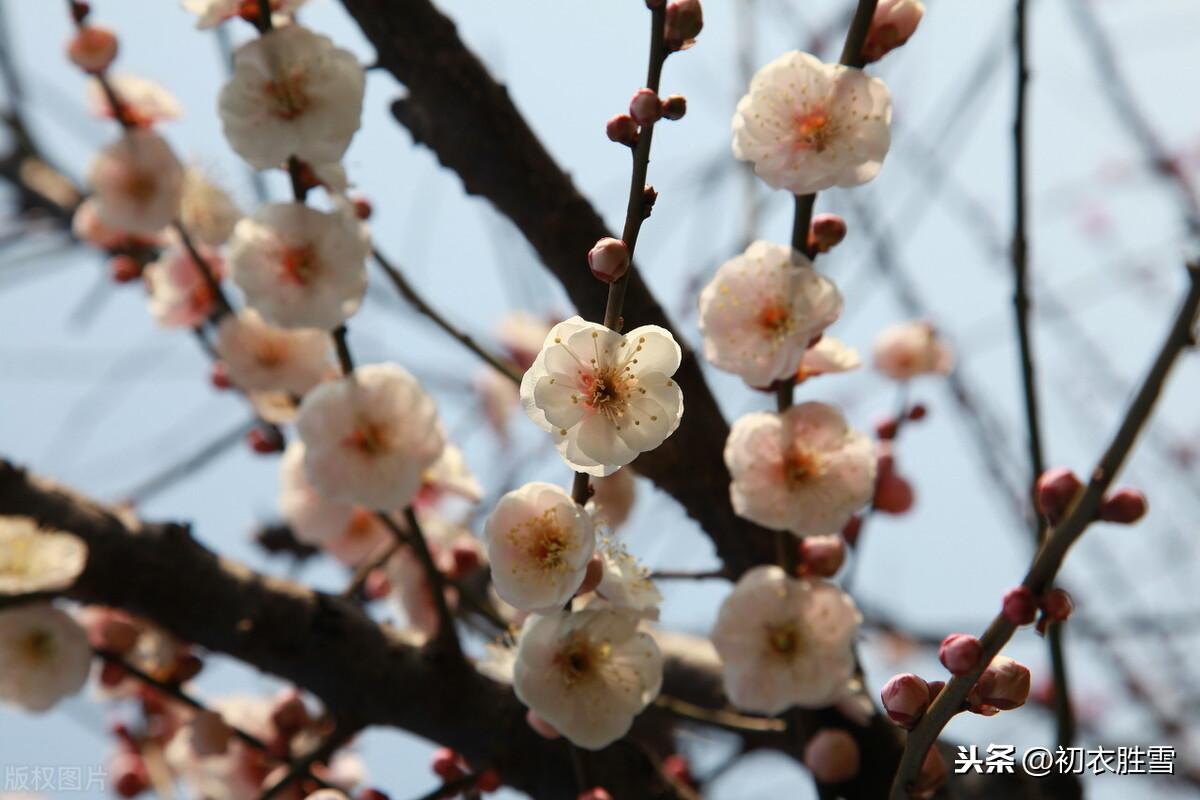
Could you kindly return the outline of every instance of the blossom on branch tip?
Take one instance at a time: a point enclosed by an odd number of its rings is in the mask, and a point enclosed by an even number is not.
[[[612,237],[606,237],[599,240],[587,255],[589,267],[594,277],[603,282],[611,283],[624,276],[628,270],[630,262],[629,249],[623,241]]]
[[[514,672],[514,688],[518,699],[574,744],[589,750],[598,750],[627,734],[636,715],[658,696],[662,680],[663,657],[652,636],[639,630],[640,617],[634,613],[603,607],[591,607],[571,614],[560,610],[544,615],[530,615],[520,632]]]
[[[846,730],[839,728],[822,728],[815,733],[806,744],[803,753],[803,762],[818,783],[829,784],[841,783],[853,779],[859,772],[861,757],[859,747],[854,737]]]
[[[93,192],[94,210],[100,222],[108,228],[139,236],[155,236],[174,220],[179,211],[183,184],[183,168],[168,143],[156,133],[146,130],[132,130],[100,151],[90,165],[87,178]]]
[[[683,50],[691,47],[703,28],[703,12],[700,0],[672,0],[667,4],[664,36],[667,47],[672,51]]]
[[[852,599],[833,584],[822,580],[802,580],[791,578],[778,566],[758,566],[744,574],[721,606],[711,638],[723,663],[724,688],[733,706],[749,711],[775,715],[792,706],[814,708],[834,704],[845,694],[854,670],[853,643],[861,618]]]
[[[559,608],[575,594],[583,580],[595,547],[595,534],[591,518],[561,487],[547,483],[533,482],[504,495],[486,522],[484,533],[495,588],[500,597],[518,609],[542,612]]]
[[[755,171],[767,184],[802,196],[838,186],[849,187],[865,183],[877,176],[890,145],[891,99],[885,83],[855,68],[823,63],[809,53],[793,51],[767,64],[752,79],[748,93],[739,101],[732,123],[734,157],[754,164]]]
[[[838,408],[818,402],[808,402],[792,407],[782,414],[761,411],[744,416],[733,424],[723,455],[733,480],[729,491],[736,514],[764,526],[801,535],[817,535],[837,532],[873,497],[876,475],[876,458],[870,438],[848,427]]]
[[[313,164],[339,163],[359,127],[366,77],[354,53],[335,46],[330,39],[295,24],[269,32],[242,45],[234,55],[233,74],[220,93],[219,110],[226,138],[235,152],[258,170],[280,166],[292,156]]]
[[[121,119],[127,123],[140,128],[150,127],[159,122],[175,120],[182,116],[184,109],[172,93],[156,81],[131,74],[119,74],[104,77],[120,104]],[[92,113],[99,117],[112,119],[117,117],[109,96],[97,78],[89,83],[87,103]]]
[[[915,32],[923,16],[925,9],[923,3],[918,0],[880,0],[873,16],[862,50],[862,55],[868,64],[877,61],[889,52],[905,44]]]
[[[681,361],[681,350],[669,331],[656,325],[641,326],[624,335],[576,316],[554,326],[547,335],[540,353],[523,377],[521,385],[522,404],[531,421],[552,434],[561,456],[574,469],[598,477],[609,475],[635,459],[640,453],[655,449],[677,428],[684,409],[681,391],[672,378]]]
[[[435,405],[413,376],[395,364],[377,364],[357,368],[351,375],[315,387],[303,399],[296,421],[298,433],[305,445],[304,466],[309,481],[318,492],[330,499],[375,510],[401,509],[411,503],[421,486],[423,471],[436,462],[446,443]]]
[[[948,374],[954,366],[954,354],[929,323],[921,320],[889,326],[880,332],[874,341],[874,367],[892,380],[906,381],[923,374]]]
[[[24,517],[0,516],[0,595],[15,595],[36,592],[63,590],[71,586],[86,565],[88,548],[82,540],[71,534],[59,531],[40,529],[34,520]]]
[[[215,349],[225,366],[228,378],[236,385],[247,391],[281,390],[300,395],[333,374],[330,358],[331,342],[327,332],[315,329],[283,329],[266,324],[253,308],[246,308],[235,314],[226,315],[218,325]]]
[[[91,650],[84,629],[68,614],[48,604],[37,603],[0,611],[0,699],[32,712],[45,712],[62,699],[79,691],[87,678],[91,662]]]
[[[765,388],[776,380],[792,376],[799,369],[810,343],[841,315],[842,297],[833,283],[812,269],[809,258],[787,246],[758,241],[751,244],[744,252],[724,263],[701,292],[699,324],[704,340],[705,357],[717,368],[740,375],[751,386]]]
[[[365,227],[353,216],[338,212],[322,212],[301,203],[269,203],[238,222],[233,231],[228,250],[232,278],[246,296],[246,303],[256,309],[268,323],[282,327],[331,329],[341,324],[358,310],[366,290],[367,280],[365,260],[370,249]]]

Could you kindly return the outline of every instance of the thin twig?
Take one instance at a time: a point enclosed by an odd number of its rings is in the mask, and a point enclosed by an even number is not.
[[[685,580],[730,579],[730,575],[725,568],[700,571],[674,570],[657,570],[650,573],[649,578],[653,580],[663,579],[668,580]]]
[[[672,696],[661,695],[653,702],[659,707],[681,718],[739,732],[782,732],[788,727],[783,720],[777,718],[752,716],[725,709],[712,709],[697,705]]]
[[[393,538],[376,556],[366,559],[358,565],[350,581],[340,596],[346,599],[354,598],[363,588],[369,576],[373,571],[382,567],[390,560],[392,556],[404,546],[406,542],[398,538]]]
[[[259,796],[258,800],[269,800],[277,796],[298,780],[312,774],[313,767],[318,763],[328,764],[333,755],[351,739],[358,731],[360,727],[340,720],[333,731],[314,749],[293,761],[283,776],[264,790]]]
[[[1041,596],[1052,584],[1069,549],[1096,518],[1104,495],[1134,445],[1139,434],[1151,414],[1171,369],[1181,353],[1195,344],[1193,328],[1200,303],[1200,266],[1189,264],[1187,270],[1189,283],[1188,289],[1171,329],[1107,449],[1093,471],[1087,487],[1073,504],[1063,522],[1048,532],[1022,583],[1036,596]],[[909,735],[890,793],[891,800],[907,800],[909,789],[919,772],[926,753],[948,721],[959,712],[968,693],[985,669],[1017,628],[1002,615],[997,615],[981,638],[983,653],[977,666],[968,674],[953,677],[931,705],[922,719]]]
[[[410,545],[424,569],[439,623],[436,639],[440,646],[457,658],[462,658],[462,651],[452,615],[445,597],[446,579],[435,563],[413,508],[409,506],[404,511],[408,532],[402,530],[388,514],[378,511],[376,515],[398,540]]]
[[[334,341],[335,347],[340,368],[344,376],[349,376],[353,374],[355,367],[354,361],[348,345],[347,339],[348,331],[346,325],[342,324],[335,328],[331,334]]]

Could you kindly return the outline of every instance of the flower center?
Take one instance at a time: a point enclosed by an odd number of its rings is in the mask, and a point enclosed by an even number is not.
[[[583,635],[577,632],[571,634],[566,644],[555,656],[554,662],[568,686],[575,685],[595,676],[601,662],[607,657],[611,647],[607,642],[597,644],[592,642]]]
[[[274,368],[280,366],[286,361],[287,349],[283,341],[270,337],[259,342],[254,352],[255,362],[263,368]]]
[[[351,514],[350,520],[344,533],[348,538],[361,540],[366,538],[373,532],[374,516],[371,512],[364,508],[359,508],[355,507]]]
[[[760,309],[757,319],[759,326],[771,334],[777,334],[784,333],[790,326],[791,319],[789,309],[781,303],[772,302]]]
[[[608,368],[589,373],[585,372],[581,377],[582,389],[586,398],[585,403],[593,410],[603,414],[614,422],[624,415],[632,388],[636,380],[626,369]]]
[[[37,629],[28,633],[22,641],[22,649],[28,660],[35,662],[44,662],[49,660],[53,653],[54,645],[54,636],[49,632],[42,629]]]
[[[824,460],[819,452],[796,446],[785,458],[783,464],[784,479],[790,488],[795,488],[821,476],[824,471]]]
[[[0,574],[15,576],[29,575],[33,570],[32,548],[29,540],[22,538],[7,543],[0,554]]]
[[[284,281],[302,285],[308,284],[316,274],[318,266],[318,261],[311,245],[303,245],[301,246],[285,246],[280,256],[280,267]]]
[[[157,180],[153,174],[135,170],[125,175],[122,183],[122,187],[127,196],[139,205],[148,204],[156,194]]]
[[[559,571],[567,565],[565,555],[571,543],[569,538],[556,519],[555,509],[551,508],[539,516],[527,521],[509,532],[510,541],[517,543],[519,547],[545,571]]]
[[[304,90],[307,77],[303,69],[297,68],[265,84],[264,90],[271,102],[271,114],[283,120],[294,120],[305,112],[312,103]]]
[[[767,643],[772,653],[785,657],[795,656],[799,651],[801,646],[801,638],[798,630],[794,622],[777,625],[771,625],[767,627]]]
[[[825,151],[830,145],[837,132],[837,127],[828,113],[823,108],[819,107],[797,115],[794,121],[794,142],[797,149],[812,150],[820,153]]]
[[[375,456],[380,455],[387,451],[387,430],[386,426],[366,421],[360,421],[353,431],[343,440],[343,444],[350,448],[355,449],[368,456]]]

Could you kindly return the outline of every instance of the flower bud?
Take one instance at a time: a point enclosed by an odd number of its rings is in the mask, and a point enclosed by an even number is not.
[[[77,25],[82,24],[91,12],[90,4],[81,0],[71,0],[70,5],[71,14],[73,19]]]
[[[387,596],[391,590],[390,582],[385,571],[381,569],[375,569],[370,571],[367,575],[363,585],[363,593],[367,599],[372,601],[381,599]]]
[[[141,277],[143,269],[142,264],[136,259],[128,255],[116,255],[109,259],[108,265],[111,278],[118,283],[127,283],[137,280]]]
[[[1038,608],[1038,603],[1031,590],[1024,586],[1020,585],[1008,591],[1004,596],[1002,603],[1002,614],[1007,621],[1018,626],[1025,625],[1033,622],[1036,616]]]
[[[910,483],[905,479],[891,470],[880,475],[877,482],[874,500],[874,508],[881,512],[892,514],[902,514],[910,511],[914,503],[914,492]]]
[[[947,771],[945,760],[935,745],[930,747],[923,761],[922,766],[912,791],[912,798],[929,798],[934,796],[937,791],[946,781]]]
[[[628,248],[622,240],[610,237],[606,237],[599,240],[593,248],[588,252],[588,263],[593,275],[602,282],[611,283],[621,278],[628,270],[630,261]]]
[[[807,239],[810,254],[826,253],[843,241],[847,233],[847,226],[845,221],[840,215],[825,213],[816,215],[812,220]]]
[[[676,782],[693,789],[697,788],[697,784],[691,772],[689,763],[686,757],[678,753],[672,753],[662,760],[661,770],[664,775]]]
[[[475,787],[479,792],[489,793],[498,791],[503,784],[500,774],[494,769],[487,769],[480,773],[476,781]]]
[[[272,710],[270,719],[273,727],[279,733],[287,737],[292,736],[306,726],[311,720],[307,709],[298,693],[294,691],[288,691],[281,694]]]
[[[976,667],[982,655],[982,646],[976,637],[966,634],[957,633],[947,636],[941,644],[939,651],[939,661],[954,675],[963,675],[968,673]]]
[[[587,566],[584,578],[576,594],[581,595],[594,591],[599,586],[604,574],[604,565],[600,555],[593,555]]]
[[[536,733],[546,739],[551,740],[560,738],[561,734],[549,723],[531,709],[526,712],[526,722]]]
[[[80,27],[68,45],[67,51],[69,59],[82,70],[92,75],[105,71],[115,59],[118,49],[118,39],[111,30],[98,26],[86,25]]]
[[[924,713],[930,702],[929,686],[924,680],[912,673],[904,673],[893,676],[885,685],[881,691],[881,699],[883,707],[890,718],[899,725],[910,729]]]
[[[807,536],[800,540],[799,545],[801,562],[800,566],[804,574],[828,578],[836,574],[845,561],[845,543],[841,536],[835,534]]]
[[[233,387],[234,384],[229,376],[227,367],[223,362],[217,361],[212,363],[210,370],[210,382],[213,387],[219,390],[227,390]]]
[[[1108,522],[1123,524],[1134,524],[1148,511],[1148,503],[1143,493],[1134,488],[1124,487],[1109,494],[1103,499],[1099,511],[1099,519]]]
[[[658,198],[658,194],[652,185],[646,185],[643,190],[643,217],[648,219],[651,215],[654,207]]]
[[[1031,675],[1027,667],[1011,658],[1004,656],[996,656],[982,674],[973,691],[985,705],[1001,710],[1009,710],[1017,708],[1025,703],[1030,693]]]
[[[867,63],[877,61],[892,50],[905,44],[914,33],[923,16],[925,6],[918,0],[880,0],[874,15],[861,52]]]
[[[465,774],[462,768],[458,754],[449,748],[442,747],[435,751],[431,764],[431,770],[444,781],[456,780]]]
[[[907,418],[911,421],[918,421],[924,419],[927,415],[927,407],[921,403],[914,403],[908,410]]]
[[[251,429],[247,435],[247,441],[253,451],[260,454],[270,454],[282,452],[285,445],[282,433],[277,426],[269,424],[261,424]]]
[[[629,114],[636,123],[642,126],[651,125],[662,117],[662,103],[655,92],[647,88],[643,88],[636,91],[629,105]]]
[[[356,800],[390,800],[389,796],[381,790],[374,788],[367,788],[360,791],[356,797]]]
[[[852,547],[856,545],[863,522],[862,517],[856,514],[848,520],[841,533],[844,540]]]
[[[876,422],[875,426],[875,430],[877,438],[884,441],[889,441],[895,438],[898,428],[898,421],[893,417],[887,417]]]
[[[670,95],[662,102],[661,111],[662,117],[673,121],[681,119],[685,116],[687,108],[687,102],[685,97],[681,95]]]
[[[451,549],[453,561],[453,567],[450,576],[455,579],[460,579],[473,573],[481,566],[481,557],[475,541],[461,541],[455,543]]]
[[[812,773],[817,782],[828,784],[841,783],[852,779],[857,775],[860,765],[860,754],[858,744],[852,735],[844,729],[836,728],[824,728],[817,731],[805,746],[803,754],[803,763]]]
[[[128,674],[122,665],[113,661],[105,661],[102,666],[99,678],[99,682],[102,687],[109,689],[113,689],[119,685],[124,681]]]
[[[359,220],[368,220],[371,216],[373,212],[373,206],[369,199],[361,195],[353,197],[352,203],[355,215]]]
[[[608,791],[601,787],[595,787],[579,794],[576,800],[613,800],[612,796]]]
[[[632,147],[636,145],[638,138],[638,125],[629,114],[619,114],[612,117],[606,124],[606,134],[611,141]]]
[[[703,27],[703,14],[700,0],[671,0],[667,7],[666,16],[665,39],[669,50],[674,51],[686,49],[691,46]]]
[[[1046,617],[1051,621],[1064,621],[1069,617],[1073,609],[1073,602],[1068,593],[1061,589],[1055,588],[1046,592],[1041,601],[1041,607]]]
[[[139,754],[132,752],[118,752],[110,761],[108,765],[108,771],[113,791],[121,798],[132,798],[147,790],[150,785],[149,776],[145,763]]]
[[[1082,484],[1072,471],[1066,468],[1054,468],[1046,471],[1038,478],[1035,489],[1035,496],[1038,509],[1053,524],[1057,523],[1066,512],[1078,493],[1082,488]]]

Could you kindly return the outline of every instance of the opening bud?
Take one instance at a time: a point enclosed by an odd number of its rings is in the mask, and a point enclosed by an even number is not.
[[[628,248],[622,240],[610,237],[606,237],[599,240],[593,248],[588,252],[588,264],[593,275],[602,282],[611,283],[622,277],[628,270],[630,262]]]
[[[902,727],[911,728],[925,712],[931,700],[929,686],[924,680],[912,673],[902,673],[894,676],[886,683],[881,691],[881,701],[886,712],[893,721]]]
[[[946,637],[941,644],[939,651],[939,661],[954,675],[963,675],[968,673],[976,667],[983,653],[982,646],[976,637],[966,634],[956,633]]]

